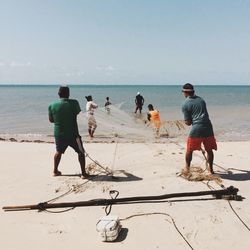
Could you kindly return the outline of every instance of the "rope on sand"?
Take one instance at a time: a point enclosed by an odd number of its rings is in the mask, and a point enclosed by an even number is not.
[[[107,167],[105,167],[102,165],[96,160],[95,160],[91,157],[90,156],[86,151],[85,153],[86,157],[88,157],[91,161],[97,165],[102,169],[104,170],[106,174],[111,175],[112,175],[112,170],[111,170]]]
[[[179,228],[177,226],[173,217],[170,215],[166,213],[160,212],[153,212],[151,213],[146,213],[136,214],[129,216],[125,218],[120,219],[120,221],[122,221],[130,219],[136,217],[142,216],[157,215],[164,215],[171,218],[172,222],[172,223],[174,226],[176,230],[183,239],[192,250],[194,249],[185,237],[181,232]],[[167,221],[169,222],[168,219]]]
[[[250,228],[248,226],[241,218],[235,210],[232,205],[230,201],[228,201],[229,205],[231,209],[237,217],[241,222],[248,230],[249,232],[250,230]]]
[[[248,231],[250,231],[250,228],[249,227],[243,220],[236,211],[233,207],[231,202],[230,201],[229,199],[228,202],[228,203],[230,207],[233,212],[237,217],[241,223],[245,226]],[[209,189],[211,190],[215,190],[215,188],[209,184],[209,180],[206,184]],[[225,189],[224,185],[223,184],[219,184],[216,182],[218,185],[224,189]]]
[[[190,169],[190,173],[187,174],[185,171],[181,171],[180,173],[177,173],[177,176],[179,176],[187,180],[192,181],[201,181],[211,190],[215,190],[215,188],[211,185],[208,183],[211,181],[216,181],[214,182],[222,188],[225,189],[225,187],[222,183],[222,181],[220,177],[215,175],[210,175],[212,174],[205,175],[203,174],[208,167],[208,160],[205,154],[205,152],[206,151],[202,150],[202,153],[205,159],[206,164],[206,168],[205,170],[201,170],[203,169],[199,167],[191,167]],[[228,203],[230,207],[233,212],[244,226],[245,226],[248,231],[250,231],[250,228],[243,220],[238,214],[233,207],[231,202],[228,199]],[[217,166],[218,167],[228,173],[230,173],[230,170],[240,170],[236,168],[224,168],[214,163],[213,165]],[[175,142],[176,145],[181,146],[176,143]],[[204,181],[207,181],[205,184]]]
[[[116,138],[116,141],[114,154],[113,161],[111,167],[111,173],[115,172],[114,171],[114,167],[116,156],[118,144],[118,138]]]
[[[101,174],[104,173],[108,175],[113,175],[113,170],[114,164],[117,148],[118,141],[117,139],[115,150],[114,157],[112,165],[112,170],[107,167],[106,167],[101,164],[96,160],[94,160],[85,150],[85,156],[89,158],[93,163],[88,164],[87,167],[89,170],[93,170],[93,169],[98,172],[93,176],[89,177],[84,183],[76,185],[71,185],[73,186],[69,188],[69,190],[62,194],[50,200],[46,201],[46,203],[52,203],[57,200],[58,200],[63,197],[77,191],[78,190],[83,186],[92,180],[96,178]],[[55,211],[44,210],[47,212],[55,213],[59,213],[66,212],[75,208],[71,208],[66,210],[54,212]],[[96,166],[99,166],[105,172],[96,169]]]
[[[230,207],[233,212],[244,226],[246,227],[249,232],[250,230],[250,228],[249,227],[238,214],[233,207],[231,202],[230,201],[229,199],[228,202],[228,203]],[[230,173],[230,170],[240,170],[238,169],[232,168],[228,168],[226,169],[222,167],[219,167],[224,170],[228,173]],[[222,183],[222,182],[221,178],[220,181],[215,181],[221,188],[225,189],[225,187]],[[210,190],[215,190],[215,188],[210,185],[209,184],[210,179],[209,181],[208,179],[208,182],[206,184]],[[208,161],[206,157],[204,152],[203,151],[203,155],[206,161],[206,165],[208,165]]]

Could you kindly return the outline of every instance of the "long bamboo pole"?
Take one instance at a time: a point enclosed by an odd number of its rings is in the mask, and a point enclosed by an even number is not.
[[[152,201],[168,199],[172,198],[187,197],[202,196],[213,195],[215,198],[220,199],[224,196],[237,196],[238,189],[232,186],[228,187],[229,188],[218,190],[214,190],[194,192],[175,193],[156,196],[146,196],[128,197],[112,199],[96,199],[85,201],[72,202],[54,203],[47,203],[45,202],[32,205],[10,206],[4,206],[2,209],[5,211],[13,211],[34,210],[42,210],[50,208],[66,208],[73,207],[96,206],[104,206],[116,204],[120,204],[139,201]]]

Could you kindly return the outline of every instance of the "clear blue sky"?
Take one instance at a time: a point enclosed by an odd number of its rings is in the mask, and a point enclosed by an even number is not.
[[[0,83],[42,83],[51,84],[55,83],[74,84],[82,83],[113,84],[182,84],[186,82],[191,82],[195,84],[250,84],[250,0],[124,0],[0,0]]]

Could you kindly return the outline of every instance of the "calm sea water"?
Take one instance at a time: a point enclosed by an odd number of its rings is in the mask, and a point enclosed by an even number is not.
[[[48,121],[47,109],[49,104],[58,99],[58,86],[24,85],[0,85],[0,134],[5,134],[14,135],[18,134],[41,135],[53,135],[53,127]],[[104,106],[106,96],[110,97],[111,102],[122,111],[118,113],[115,119],[106,122],[112,123],[113,127],[120,124],[122,119],[124,119],[124,130],[127,125],[124,117],[133,116],[134,106],[134,101],[137,91],[141,92],[145,99],[145,103],[142,117],[146,117],[146,108],[149,103],[153,104],[160,112],[162,120],[170,121],[183,119],[181,108],[184,98],[181,92],[181,86],[162,86],[148,85],[144,86],[116,85],[80,85],[70,87],[71,92],[70,97],[78,100],[83,111],[86,103],[85,96],[92,95],[95,101],[100,107]],[[250,140],[250,86],[195,86],[196,94],[204,98],[207,104],[208,109],[214,128],[217,139],[222,140]],[[105,118],[99,117],[103,119],[99,123],[96,133],[98,137],[98,128],[100,132],[103,124],[105,127]],[[85,134],[87,126],[84,121],[79,125],[81,132]]]

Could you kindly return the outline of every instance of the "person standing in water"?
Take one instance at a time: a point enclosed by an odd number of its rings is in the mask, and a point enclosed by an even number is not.
[[[49,105],[48,109],[49,121],[54,124],[54,133],[56,148],[56,152],[54,156],[54,166],[53,175],[58,176],[62,175],[58,168],[61,158],[68,146],[72,147],[78,155],[78,159],[80,164],[82,174],[81,178],[88,178],[89,176],[85,170],[85,151],[82,144],[81,138],[79,134],[77,122],[77,116],[81,110],[79,104],[77,100],[69,99],[70,92],[69,87],[65,86],[60,86],[58,93],[60,100],[56,101]]]
[[[144,104],[144,99],[143,97],[140,93],[139,91],[136,96],[135,101],[136,107],[135,112],[136,114],[138,109],[141,115],[142,108]]]
[[[188,174],[190,171],[190,163],[191,165],[193,151],[197,150],[201,150],[201,144],[202,142],[207,153],[207,158],[209,169],[210,174],[214,174],[213,167],[213,163],[214,157],[213,150],[217,150],[217,146],[216,141],[214,135],[212,124],[209,118],[209,114],[208,114],[205,101],[200,97],[195,94],[194,88],[192,84],[186,83],[183,87],[182,91],[186,99],[182,107],[182,111],[184,115],[185,124],[189,126],[192,125],[187,142],[187,147],[185,159],[186,163],[184,173]]]
[[[156,129],[156,134],[159,135],[160,126],[161,124],[160,119],[160,115],[158,110],[154,109],[153,105],[151,104],[148,105],[148,110],[149,110],[147,114],[147,117],[148,121],[153,122]]]
[[[109,97],[106,97],[106,100],[105,105],[104,105],[106,110],[109,115],[110,113],[110,108],[111,102],[109,101]]]
[[[97,126],[97,124],[94,115],[94,109],[96,109],[98,107],[97,104],[94,103],[91,95],[87,96],[84,97],[87,99],[86,108],[88,120],[88,132],[91,139],[93,138],[95,130],[96,130]]]

